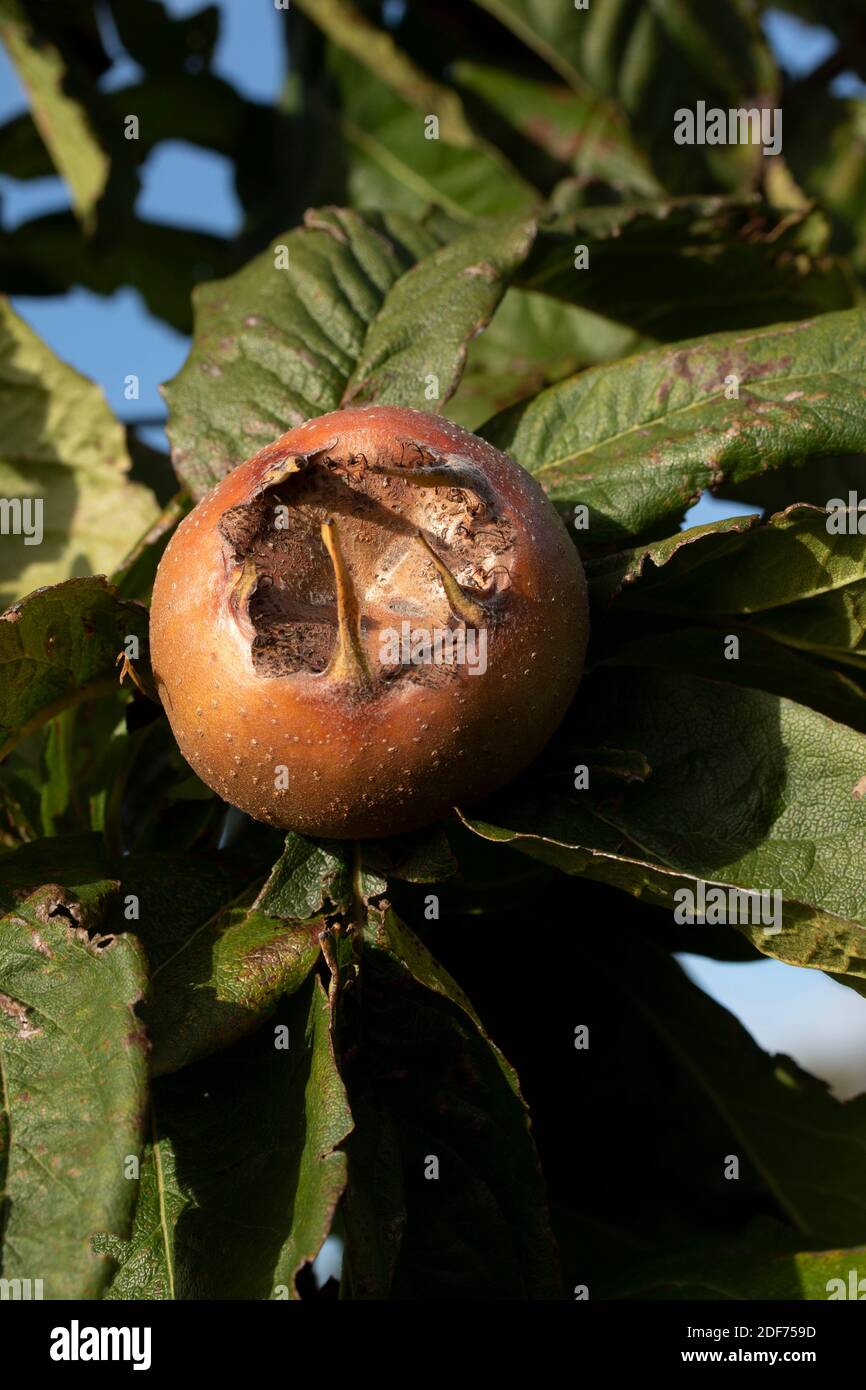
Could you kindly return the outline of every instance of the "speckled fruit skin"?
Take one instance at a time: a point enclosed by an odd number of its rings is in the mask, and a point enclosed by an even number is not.
[[[223,798],[263,822],[325,837],[376,837],[409,831],[480,799],[524,769],[548,741],[573,698],[583,666],[588,627],[585,582],[578,556],[561,520],[537,483],[517,464],[484,441],[443,418],[401,407],[352,407],[327,414],[290,431],[226,475],[179,526],[158,568],[151,610],[151,657],[157,688],[182,753],[199,776]],[[405,681],[360,696],[320,674],[261,675],[252,666],[250,634],[237,623],[229,605],[230,561],[218,523],[223,513],[262,491],[281,460],[323,449],[398,460],[398,444],[408,441],[451,456],[459,454],[483,473],[515,535],[507,600],[489,637],[488,671],[434,690]],[[287,768],[286,789],[275,788],[275,767]]]

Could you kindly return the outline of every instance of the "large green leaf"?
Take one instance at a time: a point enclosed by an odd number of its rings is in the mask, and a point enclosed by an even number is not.
[[[346,1211],[346,1285],[353,1298],[493,1297],[554,1298],[559,1288],[537,1158],[528,1130],[528,1119],[513,1072],[487,1037],[465,996],[417,938],[388,909],[372,912],[365,931],[358,982],[353,984],[351,967],[338,971],[337,1016],[338,1049],[357,1129],[348,1142],[349,1176]],[[508,1164],[502,1165],[502,1147],[508,1147]],[[359,1035],[364,1041],[360,1050],[352,1042]]]
[[[570,720],[533,772],[474,811],[469,822],[483,836],[509,843],[572,873],[585,873],[667,906],[679,889],[704,883],[781,893],[784,926],[777,935],[741,911],[734,925],[762,952],[788,962],[826,970],[863,992],[866,986],[863,926],[866,921],[866,896],[859,866],[866,836],[866,806],[860,795],[866,760],[865,736],[794,702],[759,691],[664,671],[604,666],[584,681]],[[577,730],[584,747],[632,749],[645,759],[650,775],[626,782],[612,795],[609,783],[590,772],[588,789],[575,791],[573,768],[587,761],[576,753]]]
[[[141,1163],[134,1223],[128,1239],[119,1238],[107,1232],[98,1232],[91,1243],[95,1252],[110,1257],[117,1266],[117,1272],[104,1295],[105,1299],[124,1299],[169,1301],[177,1298],[177,1248],[176,1233],[179,1221],[193,1205],[193,1195],[183,1187],[179,1178],[175,1153],[170,1138],[154,1133],[156,1115],[151,1101],[151,1136]]]
[[[121,1264],[108,1296],[112,1298],[243,1299],[297,1298],[296,1274],[319,1253],[345,1185],[346,1159],[340,1148],[352,1125],[330,1046],[327,1001],[319,981],[311,978],[281,1010],[276,1023],[223,1056],[162,1079],[154,1087],[153,1136],[144,1165],[134,1229],[129,1243],[100,1242]],[[288,1047],[277,1046],[279,1037],[288,1038]]]
[[[33,589],[75,575],[111,571],[158,511],[150,490],[128,480],[129,462],[122,428],[111,414],[99,389],[58,359],[4,300],[0,301],[0,410],[6,423],[0,451],[0,495],[22,508],[21,520],[5,520],[0,565],[0,597],[8,602]]]
[[[70,580],[34,593],[0,615],[0,662],[4,676],[0,685],[0,756],[5,756],[21,738],[66,708],[118,690],[116,659],[131,635],[139,640],[142,659],[146,659],[147,611],[138,604],[121,598],[103,577]]]
[[[65,68],[63,57],[55,46],[39,37],[29,25],[26,14],[16,0],[5,0],[0,14],[0,35],[27,93],[34,121],[57,169],[69,186],[76,211],[84,223],[90,223],[97,203],[105,187],[109,170],[109,159],[99,143],[84,108],[64,90]]]
[[[0,1234],[3,1278],[43,1280],[45,1298],[76,1300],[97,1297],[110,1277],[110,1263],[90,1250],[90,1237],[101,1230],[125,1238],[133,1216],[135,1187],[130,1169],[142,1149],[147,1063],[145,1034],[133,1011],[142,994],[145,977],[143,954],[132,936],[99,936],[100,916],[71,901],[53,884],[34,892],[0,923],[0,1188],[4,1195]]]
[[[403,217],[362,216],[346,209],[308,213],[304,228],[291,232],[273,249],[261,255],[230,280],[205,287],[196,294],[197,330],[191,355],[180,374],[165,389],[171,412],[170,432],[176,468],[197,497],[228,470],[288,428],[350,401],[393,403],[440,410],[459,382],[469,340],[486,325],[512,273],[531,247],[534,224],[510,219],[466,234],[437,250],[434,235]],[[288,258],[288,269],[278,268],[281,245]],[[428,399],[430,382],[435,378],[435,400]]]
[[[733,100],[757,94],[767,98],[778,89],[779,74],[767,39],[748,0],[729,0],[724,4],[708,8],[698,0],[653,0],[652,8],[667,35],[687,56],[692,66],[707,83],[712,83]]]
[[[510,278],[531,248],[536,226],[529,220],[469,233],[432,254],[410,270],[394,285],[370,327],[344,396],[345,403],[377,403],[442,407],[456,388],[463,369],[469,343],[486,328]],[[427,387],[433,377],[438,388],[431,401]]]
[[[831,453],[856,451],[866,444],[866,415],[851,404],[866,395],[866,318],[860,309],[750,332],[721,334],[650,352],[609,367],[592,369],[546,390],[527,405],[519,405],[492,420],[483,432],[492,442],[512,453],[542,484],[565,513],[579,503],[587,506],[589,526],[579,534],[590,543],[669,534],[702,489],[745,480],[786,463],[802,463]]]
[[[299,989],[319,955],[318,934],[325,924],[320,918],[335,892],[342,893],[349,871],[323,848],[291,836],[288,847],[269,875],[244,858],[224,854],[145,852],[111,854],[97,835],[41,839],[0,859],[0,909],[14,911],[24,901],[34,882],[52,882],[76,910],[104,910],[106,930],[133,930],[146,949],[152,979],[142,1013],[151,1041],[151,1072],[169,1072],[234,1043],[261,1024],[274,1011],[282,995]],[[385,886],[368,878],[371,888]]]
[[[627,679],[634,678],[635,668],[652,667],[749,687],[793,700],[866,734],[866,688],[854,676],[769,637],[736,618],[709,619],[704,624],[697,612],[685,623],[671,627],[663,622],[654,622],[647,611],[635,610],[627,623],[610,623],[605,630],[605,640],[596,647],[596,663],[631,669]],[[728,637],[735,637],[739,647],[735,660],[726,655]],[[719,625],[709,626],[713,622],[722,623],[726,632],[721,633]]]

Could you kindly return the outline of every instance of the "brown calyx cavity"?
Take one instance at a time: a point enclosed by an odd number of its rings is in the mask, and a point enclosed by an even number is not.
[[[254,667],[261,676],[316,675],[365,697],[398,678],[433,684],[462,677],[459,668],[394,664],[383,657],[386,636],[409,622],[411,629],[493,628],[508,601],[515,542],[514,524],[502,514],[485,478],[468,460],[435,454],[419,444],[405,442],[381,459],[341,453],[336,445],[317,455],[272,465],[260,490],[246,503],[224,512],[218,525],[225,544],[229,612],[250,643]]]

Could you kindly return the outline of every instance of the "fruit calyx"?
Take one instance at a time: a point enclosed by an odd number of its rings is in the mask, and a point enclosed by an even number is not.
[[[423,667],[384,659],[378,636],[406,622],[421,629],[494,628],[510,587],[515,537],[513,523],[497,514],[496,502],[484,476],[469,460],[435,452],[419,443],[399,440],[386,455],[372,459],[330,446],[310,455],[288,457],[270,466],[252,497],[222,514],[219,523],[229,574],[229,609],[234,620],[249,642],[255,672],[269,676],[314,676],[352,689],[357,698],[369,699],[395,681],[436,683],[462,675],[456,666]]]

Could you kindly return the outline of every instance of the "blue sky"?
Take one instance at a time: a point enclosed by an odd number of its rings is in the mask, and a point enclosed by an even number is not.
[[[80,290],[59,298],[15,298],[15,307],[59,355],[100,384],[111,406],[121,418],[163,417],[158,385],[177,372],[189,347],[186,338],[150,317],[136,292],[127,288],[106,299]],[[767,1050],[788,1052],[817,1075],[833,1077],[839,1056],[866,1058],[866,1002],[817,971],[794,969],[766,961],[745,965],[726,965],[691,956],[683,959],[694,978],[738,1016]],[[144,166],[138,211],[152,220],[174,222],[225,235],[239,227],[240,211],[226,159],[173,141],[154,149]],[[286,73],[279,19],[271,0],[216,0],[223,17],[215,69],[251,98],[267,102],[275,99]],[[805,74],[823,60],[834,47],[830,33],[775,11],[767,18],[767,31],[781,64],[794,74]],[[1,177],[0,196],[4,226],[10,228],[41,212],[69,206],[63,183],[54,178],[22,183]],[[19,83],[0,47],[0,122],[26,109]],[[690,522],[711,520],[741,509],[705,497],[692,512]],[[137,77],[135,65],[122,57],[104,79],[107,86],[120,87]],[[852,73],[833,81],[839,95],[864,95],[864,88]],[[141,379],[141,400],[129,403],[123,396],[124,376],[132,371]],[[866,1086],[866,1060],[852,1071],[841,1087],[846,1093]],[[168,11],[179,16],[199,10],[203,0],[167,0]],[[156,447],[165,447],[165,434],[159,426],[147,434]],[[391,0],[397,13],[402,0]]]

